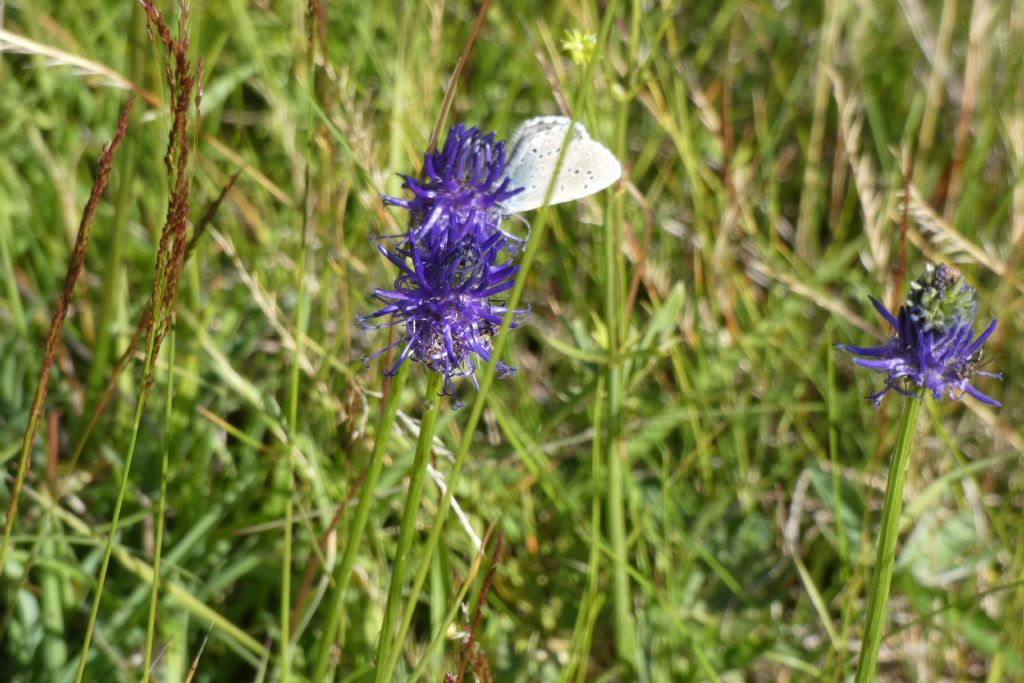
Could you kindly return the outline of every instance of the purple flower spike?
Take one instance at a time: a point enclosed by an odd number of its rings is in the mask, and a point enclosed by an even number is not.
[[[373,359],[394,347],[401,349],[396,362],[385,372],[392,376],[406,360],[421,363],[444,376],[443,395],[450,396],[456,409],[462,405],[455,392],[454,379],[467,376],[476,384],[475,369],[491,359],[492,343],[508,310],[503,300],[494,299],[512,288],[519,267],[512,260],[522,242],[505,234],[500,227],[504,214],[498,205],[521,190],[508,188],[509,180],[503,178],[505,159],[504,142],[460,124],[452,127],[442,149],[426,155],[422,181],[405,175],[405,185],[414,195],[409,201],[383,196],[384,202],[410,211],[410,229],[390,248],[379,244],[378,249],[400,272],[391,289],[376,289],[371,296],[383,305],[380,309],[358,319],[364,331],[402,325],[405,335],[365,360]],[[511,326],[514,330],[524,323],[529,311],[515,310]],[[498,378],[510,376],[516,370],[500,362],[496,364]]]
[[[433,245],[411,241],[392,253],[381,247],[381,252],[402,270],[392,290],[378,289],[372,294],[384,307],[358,320],[365,330],[404,325],[406,334],[393,344],[372,354],[371,360],[396,345],[402,349],[398,359],[387,373],[392,376],[405,360],[422,363],[445,376],[443,395],[450,396],[456,409],[462,405],[455,393],[453,378],[468,376],[476,383],[475,372],[480,361],[486,362],[491,358],[492,341],[507,310],[503,303],[491,299],[512,287],[519,266],[498,260],[504,248],[504,237],[499,232],[481,244],[471,235],[458,240],[442,240]],[[511,327],[516,328],[523,323],[529,311],[516,311]],[[515,370],[500,362],[497,367],[499,377],[510,375]],[[391,321],[377,323],[373,321],[389,316]]]
[[[987,405],[1000,406],[999,402],[978,391],[969,382],[975,377],[1002,378],[1001,374],[982,371],[983,345],[995,329],[997,321],[993,320],[979,336],[974,338],[973,325],[977,307],[974,288],[964,283],[958,270],[943,264],[936,266],[929,264],[924,275],[911,285],[911,295],[895,317],[878,301],[871,296],[871,301],[880,314],[893,328],[893,335],[883,346],[859,347],[841,344],[836,347],[862,357],[853,360],[856,365],[887,374],[883,390],[866,397],[877,407],[889,389],[905,395],[913,395],[918,387],[930,392],[935,399],[946,397],[959,401],[966,393]]]
[[[486,232],[498,229],[502,215],[499,205],[520,192],[524,188],[509,188],[509,179],[503,177],[506,159],[505,142],[497,140],[495,133],[483,134],[477,127],[467,128],[461,123],[451,128],[441,150],[425,154],[422,180],[403,175],[404,187],[414,194],[409,201],[389,196],[381,197],[386,204],[404,208],[411,212],[413,230],[416,238],[435,229],[446,220],[454,216],[475,229]]]

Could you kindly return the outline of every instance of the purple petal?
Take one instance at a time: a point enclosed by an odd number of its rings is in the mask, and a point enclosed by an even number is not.
[[[965,350],[965,355],[969,356],[979,349],[994,331],[998,322],[997,319],[993,319],[985,331],[981,333],[975,341]]]
[[[893,328],[895,330],[899,330],[899,324],[897,318],[892,315],[888,310],[880,301],[869,295],[869,298],[877,311]]]
[[[968,384],[964,387],[964,391],[983,403],[996,407],[1002,407],[1001,403],[991,398],[977,390]]]

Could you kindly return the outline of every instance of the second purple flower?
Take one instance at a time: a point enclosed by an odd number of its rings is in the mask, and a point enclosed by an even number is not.
[[[1002,378],[999,374],[987,372],[980,369],[983,359],[983,345],[997,326],[994,319],[976,339],[973,330],[977,308],[975,289],[967,284],[958,270],[944,264],[936,265],[928,264],[925,271],[911,286],[910,294],[895,316],[875,298],[869,297],[876,310],[893,327],[893,335],[885,344],[873,347],[859,347],[842,344],[836,346],[863,358],[853,359],[857,365],[886,374],[885,386],[878,392],[867,397],[876,408],[887,392],[891,390],[910,396],[920,389],[930,392],[935,399],[947,397],[958,401],[965,394],[992,406],[1002,405],[973,387],[970,382],[975,377]]]

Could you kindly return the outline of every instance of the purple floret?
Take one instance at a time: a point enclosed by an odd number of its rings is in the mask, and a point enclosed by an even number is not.
[[[467,128],[461,122],[451,128],[441,150],[425,154],[422,180],[403,174],[403,187],[413,192],[413,198],[406,200],[388,196],[381,197],[386,204],[402,207],[411,213],[416,237],[432,230],[450,216],[456,216],[468,225],[483,232],[498,230],[503,213],[499,205],[524,189],[509,187],[509,179],[503,177],[506,159],[505,142],[496,140],[496,133],[483,134],[477,127]]]
[[[507,261],[498,261],[504,247],[504,238],[499,232],[480,245],[471,236],[455,241],[439,241],[440,246],[433,250],[411,241],[399,249],[390,251],[381,246],[380,252],[400,269],[401,273],[395,281],[393,289],[376,289],[372,296],[384,305],[380,310],[359,319],[365,330],[404,325],[406,333],[401,339],[373,354],[371,359],[396,346],[402,348],[398,359],[387,373],[392,376],[406,360],[422,363],[445,376],[444,395],[451,396],[456,407],[462,405],[456,396],[452,380],[457,377],[470,376],[476,384],[475,373],[479,361],[489,361],[493,337],[497,332],[508,308],[491,298],[511,289],[519,267]],[[516,311],[512,329],[522,324],[527,311]],[[502,363],[498,363],[499,377],[511,374],[515,370]],[[391,315],[391,321],[380,323],[370,322]]]

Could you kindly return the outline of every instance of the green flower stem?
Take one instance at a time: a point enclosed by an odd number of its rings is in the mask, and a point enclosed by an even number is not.
[[[385,668],[379,664],[390,660],[394,623],[401,599],[401,593],[405,582],[406,564],[412,545],[416,516],[420,507],[426,475],[426,467],[431,449],[436,423],[442,401],[439,395],[444,377],[441,373],[430,372],[426,394],[430,407],[422,418],[407,496],[403,511],[397,548],[395,555],[384,616],[379,638],[376,660],[378,664],[374,679],[375,683],[390,680],[383,675]],[[400,640],[396,643],[396,650],[400,650]]]
[[[325,681],[332,647],[337,637],[345,593],[350,582],[355,561],[366,526],[373,497],[383,467],[384,455],[391,431],[396,418],[407,376],[409,363],[405,363],[399,370],[386,396],[376,429],[370,465],[360,488],[360,496],[354,519],[349,531],[341,561],[337,564],[334,576],[335,585],[327,608],[326,625],[319,646],[312,681]]]
[[[620,356],[626,317],[624,306],[624,268],[620,249],[621,227],[625,222],[623,202],[618,198],[613,200],[604,224],[603,255],[605,285],[604,300],[608,363],[606,367],[607,397],[607,412],[604,460],[607,473],[604,490],[607,502],[608,534],[615,561],[612,566],[612,606],[616,656],[631,670],[624,672],[627,679],[637,670],[638,660],[633,613],[633,603],[628,571],[630,564],[627,539],[626,504],[626,478],[630,475],[624,433],[624,409],[626,393],[626,370],[616,359]],[[620,106],[616,123],[617,148],[624,159],[628,107]]]
[[[895,448],[892,455],[882,514],[881,526],[874,572],[869,589],[867,623],[860,654],[855,683],[867,683],[874,681],[879,649],[885,622],[887,602],[892,580],[893,568],[899,531],[903,492],[913,440],[923,400],[920,395],[906,399],[900,426],[900,430]]]

